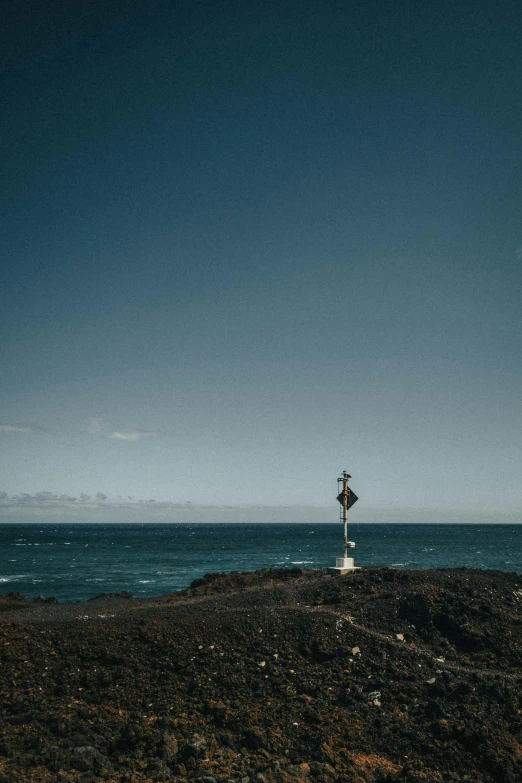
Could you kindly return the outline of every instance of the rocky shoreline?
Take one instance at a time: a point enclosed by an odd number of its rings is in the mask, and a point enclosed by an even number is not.
[[[212,783],[390,783],[397,781],[440,783],[519,783],[522,778],[522,577],[516,574],[461,569],[429,571],[369,568],[340,577],[313,570],[262,571],[251,574],[207,575],[181,594],[136,600],[127,595],[102,596],[87,602],[57,604],[51,600],[28,601],[14,593],[0,596],[0,783],[161,783],[165,781]]]

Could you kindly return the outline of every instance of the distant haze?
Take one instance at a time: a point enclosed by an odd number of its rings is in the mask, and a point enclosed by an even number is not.
[[[0,235],[0,489],[0,519],[166,520],[336,521],[336,477],[345,468],[360,499],[352,514],[353,521],[522,521],[522,4],[509,0],[494,6],[481,0],[437,3],[338,3],[328,0],[193,3],[141,0],[76,4],[48,0],[29,13],[26,4],[8,3],[3,22],[9,34],[0,54],[4,130],[0,140],[3,217]]]
[[[336,502],[329,507],[307,506],[233,505],[206,505],[187,502],[158,502],[154,500],[110,499],[100,493],[92,498],[82,493],[80,497],[67,496],[41,497],[52,493],[38,493],[38,497],[26,494],[9,498],[5,492],[0,492],[0,523],[161,523],[304,523],[335,523],[339,521],[339,507]],[[521,520],[518,514],[489,513],[483,509],[465,512],[437,509],[377,508],[364,506],[350,509],[349,523],[464,523],[497,524],[516,523]]]

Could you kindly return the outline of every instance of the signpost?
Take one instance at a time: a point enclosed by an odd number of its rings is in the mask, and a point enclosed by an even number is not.
[[[337,497],[337,499],[341,505],[341,520],[343,524],[343,531],[344,535],[343,544],[343,558],[336,558],[336,566],[331,568],[331,571],[342,574],[351,571],[356,570],[353,557],[348,557],[348,550],[355,548],[355,543],[348,540],[347,523],[348,509],[356,503],[358,498],[348,485],[348,481],[352,476],[345,471],[342,474],[338,479],[338,486],[341,490]]]

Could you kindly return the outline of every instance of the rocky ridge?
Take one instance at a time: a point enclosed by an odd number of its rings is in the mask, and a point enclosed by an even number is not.
[[[16,594],[0,595],[0,783],[160,783],[169,781],[211,783],[391,783],[398,781],[439,783],[518,783],[522,778],[522,633],[522,578],[516,574],[461,569],[429,571],[369,568],[340,577],[316,570],[269,570],[248,574],[209,574],[182,593],[137,601],[125,594],[102,596],[87,602],[57,604],[50,600],[27,601]]]

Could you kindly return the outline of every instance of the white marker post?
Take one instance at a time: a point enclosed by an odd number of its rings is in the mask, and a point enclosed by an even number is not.
[[[356,502],[358,498],[348,486],[348,480],[352,477],[344,470],[342,475],[338,480],[338,489],[341,482],[342,484],[342,489],[337,498],[341,505],[341,520],[343,523],[344,538],[343,543],[343,557],[336,559],[336,566],[329,569],[333,573],[342,574],[359,569],[354,564],[354,557],[348,557],[348,550],[355,548],[355,542],[348,541],[347,522],[348,509]]]

